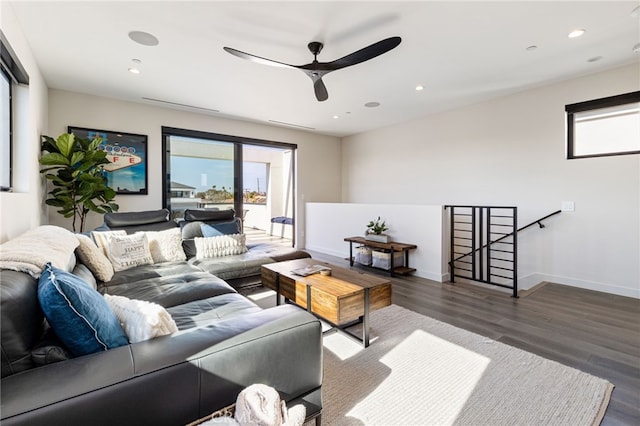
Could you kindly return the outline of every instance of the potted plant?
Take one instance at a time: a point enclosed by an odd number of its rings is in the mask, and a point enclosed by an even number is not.
[[[41,149],[43,153],[39,161],[43,168],[39,171],[53,184],[53,189],[47,193],[50,197],[46,199],[46,204],[58,208],[58,212],[66,218],[73,218],[72,227],[74,232],[83,232],[87,214],[91,211],[102,214],[117,211],[119,207],[113,200],[117,193],[107,185],[107,180],[104,174],[103,165],[109,163],[105,152],[98,148],[102,140],[99,136],[92,140],[77,138],[72,134],[65,133],[54,139],[48,136],[42,136]]]
[[[388,235],[383,232],[389,229],[384,220],[381,220],[379,215],[378,218],[374,220],[370,221],[365,232],[365,239],[378,242],[388,243],[390,239]]]

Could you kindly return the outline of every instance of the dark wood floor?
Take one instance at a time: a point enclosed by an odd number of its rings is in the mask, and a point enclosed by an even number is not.
[[[542,284],[528,292],[522,292],[519,299],[513,299],[508,293],[471,284],[440,283],[416,277],[392,278],[393,303],[453,325],[562,363],[610,381],[615,387],[602,425],[640,425],[640,300],[550,283]],[[342,266],[348,266],[347,260],[312,252],[313,257]]]

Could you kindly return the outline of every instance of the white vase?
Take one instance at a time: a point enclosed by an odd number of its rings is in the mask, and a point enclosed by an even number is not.
[[[388,235],[384,234],[365,234],[365,238],[366,240],[378,242],[383,243],[387,243],[390,241],[390,237]]]

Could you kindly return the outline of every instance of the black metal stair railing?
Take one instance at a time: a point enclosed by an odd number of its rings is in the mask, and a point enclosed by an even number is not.
[[[559,210],[534,221],[520,228],[517,225],[517,207],[509,206],[481,206],[447,205],[450,215],[450,269],[451,281],[455,282],[456,277],[511,289],[514,297],[518,298],[518,232],[536,224],[543,228],[542,221],[561,212]]]

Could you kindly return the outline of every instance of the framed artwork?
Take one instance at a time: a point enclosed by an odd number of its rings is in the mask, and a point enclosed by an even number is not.
[[[90,140],[97,136],[103,138],[100,148],[106,152],[110,164],[105,164],[104,170],[108,186],[116,190],[117,194],[148,195],[147,164],[147,136],[145,135],[69,126],[68,131],[77,137]]]

